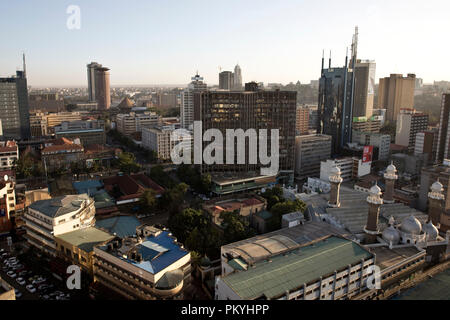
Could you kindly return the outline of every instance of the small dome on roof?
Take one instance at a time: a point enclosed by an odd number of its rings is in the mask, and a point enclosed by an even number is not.
[[[397,172],[397,171],[396,167],[392,164],[388,166],[386,170],[387,172],[391,172],[393,173]]]
[[[436,240],[439,234],[439,232],[436,226],[433,225],[432,221],[429,221],[428,223],[423,226],[423,232],[427,234],[427,240],[431,240],[432,241]]]
[[[340,176],[341,172],[341,169],[338,167],[336,166],[332,168],[331,171],[332,174],[339,174]]]
[[[369,194],[377,195],[381,195],[381,188],[377,185],[373,185],[375,186],[372,186],[369,192],[371,193]]]
[[[419,235],[420,234],[422,230],[422,226],[420,222],[417,218],[412,215],[411,216],[407,218],[404,220],[403,221],[401,225],[401,230],[406,233],[415,235]]]
[[[439,181],[436,181],[431,187],[431,191],[434,192],[440,193],[444,191],[443,186]]]
[[[395,245],[399,243],[400,239],[400,235],[397,229],[396,229],[392,226],[390,226],[384,230],[382,234],[382,237],[387,243]]]

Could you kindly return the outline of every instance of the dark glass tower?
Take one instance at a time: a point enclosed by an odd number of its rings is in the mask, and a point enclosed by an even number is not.
[[[343,147],[351,141],[352,127],[352,115],[355,83],[354,72],[353,72],[357,57],[357,30],[353,39],[352,51],[352,56],[349,64],[347,55],[344,67],[336,68],[331,68],[331,53],[330,55],[329,66],[328,70],[324,68],[324,56],[322,60],[321,77],[319,83],[318,116],[318,133],[332,136],[332,153],[337,156]]]

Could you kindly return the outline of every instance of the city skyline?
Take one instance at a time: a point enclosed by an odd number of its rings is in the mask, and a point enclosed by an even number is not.
[[[92,61],[98,61],[111,68],[111,86],[130,85],[187,85],[197,69],[210,85],[218,84],[219,69],[232,71],[237,62],[242,67],[243,81],[274,82],[286,83],[299,81],[306,83],[319,78],[322,53],[332,51],[332,65],[338,67],[344,64],[346,49],[350,47],[354,25],[359,25],[360,36],[359,58],[377,61],[376,79],[388,76],[392,73],[414,73],[426,83],[447,79],[450,68],[440,62],[445,60],[446,44],[441,41],[446,24],[445,13],[450,6],[446,1],[397,1],[393,3],[382,1],[361,3],[350,0],[343,5],[329,1],[319,4],[303,1],[285,1],[257,6],[255,1],[218,3],[199,1],[184,3],[136,2],[124,11],[119,2],[47,1],[36,7],[29,1],[0,5],[2,33],[9,40],[3,51],[3,58],[0,62],[0,76],[10,76],[20,67],[22,51],[27,54],[29,85],[37,87],[87,86],[85,66]],[[81,30],[70,30],[66,27],[67,9],[72,4],[79,6],[81,11]],[[21,28],[7,28],[19,13],[21,17]]]

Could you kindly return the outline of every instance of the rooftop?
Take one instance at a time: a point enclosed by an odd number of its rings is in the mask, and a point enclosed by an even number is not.
[[[89,253],[93,251],[94,246],[99,245],[114,238],[114,236],[101,230],[94,227],[82,229],[60,235],[57,236],[57,237],[70,244],[79,248],[84,251]]]
[[[138,219],[133,216],[117,216],[115,217],[109,218],[96,221],[96,226],[105,230],[110,233],[118,236],[119,237],[123,238],[136,235],[136,228],[142,224]]]
[[[80,195],[68,195],[51,199],[42,200],[35,202],[28,207],[50,217],[53,218],[67,214],[72,212],[79,211],[84,202],[92,199],[86,194],[82,194]]]
[[[304,247],[293,250],[291,252],[272,257],[269,261],[262,261],[257,263],[246,271],[242,271],[228,275],[222,279],[231,289],[243,299],[256,299],[260,298],[275,299],[280,297],[288,292],[296,289],[306,283],[307,284],[332,273],[336,270],[340,270],[356,263],[360,263],[362,259],[369,259],[374,255],[355,242],[341,238],[332,236],[326,239]]]
[[[180,259],[191,253],[181,248],[174,238],[166,230],[157,235],[145,238],[143,242],[129,243],[126,242],[134,239],[124,239],[121,247],[110,253],[115,255],[118,258],[124,261],[142,269],[152,274],[156,274],[168,267]],[[142,262],[130,258],[130,253],[134,251],[142,256]],[[107,251],[107,247],[102,245],[101,250]]]

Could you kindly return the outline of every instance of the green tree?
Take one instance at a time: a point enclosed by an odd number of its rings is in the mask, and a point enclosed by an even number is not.
[[[156,193],[153,189],[146,189],[141,197],[140,202],[141,207],[143,211],[147,212],[155,210],[157,206],[157,202]]]
[[[220,216],[222,220],[222,225],[224,229],[224,237],[225,243],[231,243],[235,242],[252,237],[256,234],[244,217],[240,216],[237,212],[222,212]]]
[[[136,163],[136,159],[133,153],[124,152],[119,155],[118,163],[121,171],[127,174],[134,173],[138,172],[141,168],[139,164]]]
[[[209,223],[208,219],[205,217],[201,211],[189,208],[184,210],[180,213],[173,215],[169,220],[169,224],[171,232],[175,235],[180,242],[184,243],[194,229],[197,228],[201,230],[207,227]],[[194,248],[190,250],[195,250]]]

